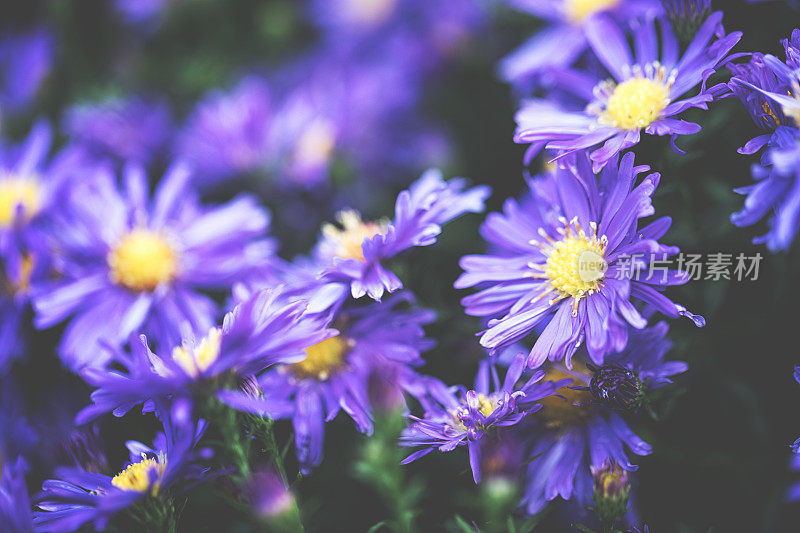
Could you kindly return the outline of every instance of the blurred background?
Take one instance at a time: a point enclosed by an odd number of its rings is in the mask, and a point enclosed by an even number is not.
[[[0,129],[4,143],[19,141],[40,117],[55,125],[62,144],[68,136],[113,159],[142,159],[155,177],[176,157],[187,158],[202,169],[205,198],[225,200],[243,189],[255,192],[273,213],[273,230],[285,259],[309,251],[321,225],[344,207],[356,207],[374,219],[391,214],[395,196],[429,166],[441,166],[446,176],[463,176],[492,187],[491,210],[524,190],[523,147],[513,144],[515,97],[496,75],[497,61],[528,38],[539,22],[497,0],[401,0],[367,3],[364,13],[333,13],[327,0],[157,0],[7,1],[0,2]],[[681,140],[686,156],[673,154],[666,139],[648,137],[637,149],[637,159],[664,175],[654,201],[657,213],[674,218],[667,240],[688,253],[763,253],[758,281],[700,281],[674,289],[675,300],[706,316],[709,326],[697,330],[687,321],[674,321],[669,332],[675,346],[670,358],[689,362],[690,371],[678,379],[654,420],[644,415],[634,425],[656,451],[638,462],[636,503],[642,520],[655,532],[796,531],[800,520],[800,505],[784,503],[784,490],[800,476],[789,469],[790,445],[800,434],[800,388],[791,375],[800,358],[796,341],[800,316],[800,259],[796,251],[775,256],[749,242],[765,228],[734,228],[728,218],[743,202],[731,189],[749,183],[752,157],[736,154],[736,148],[758,133],[738,101],[729,98],[687,118],[703,125],[703,133]],[[473,483],[464,453],[435,454],[402,468],[397,463],[405,454],[395,448],[398,420],[388,417],[371,438],[358,434],[345,416],[329,424],[322,467],[296,484],[308,531],[366,531],[392,516],[391,501],[409,497],[420,531],[462,530],[458,520],[482,522],[491,511],[493,494]],[[478,229],[482,216],[470,216],[449,225],[437,247],[411,253],[397,267],[422,306],[436,309],[440,319],[427,330],[438,346],[427,353],[424,371],[450,384],[471,383],[483,353],[474,335],[481,325],[462,313],[459,291],[452,288],[461,255],[483,251]],[[37,332],[31,352],[0,393],[22,395],[24,420],[48,429],[30,487],[35,487],[59,459],[59,437],[69,429],[75,411],[87,403],[89,389],[62,367],[52,350],[60,331]],[[724,11],[726,29],[745,32],[737,50],[783,54],[779,40],[788,37],[800,17],[782,2],[756,4],[716,0],[713,7]],[[247,531],[235,523],[235,509],[200,492],[183,514],[185,531]],[[124,440],[149,438],[153,429],[137,414],[101,422],[108,464],[121,465]],[[533,530],[570,532],[570,509],[556,502]],[[402,484],[392,488],[376,480],[381,468],[398,472]],[[232,142],[222,142],[215,120],[229,125]],[[0,419],[8,421],[15,413],[0,409]],[[289,424],[280,426],[284,440],[289,438]],[[18,431],[7,421],[2,431]]]

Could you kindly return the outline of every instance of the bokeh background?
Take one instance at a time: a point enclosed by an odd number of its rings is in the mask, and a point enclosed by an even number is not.
[[[800,505],[784,503],[783,492],[800,474],[789,469],[790,445],[800,434],[800,388],[792,377],[793,366],[800,362],[800,258],[797,251],[773,255],[749,242],[762,228],[734,228],[728,218],[743,202],[731,189],[749,183],[752,159],[735,151],[757,131],[737,99],[728,99],[688,118],[703,125],[703,133],[681,140],[687,156],[674,155],[665,139],[648,138],[637,147],[637,160],[664,174],[654,202],[657,211],[675,220],[668,240],[689,253],[764,254],[758,281],[701,281],[674,289],[675,299],[708,318],[703,330],[681,320],[671,325],[672,357],[691,364],[658,410],[658,421],[642,415],[636,426],[655,449],[636,473],[638,513],[654,532],[795,532],[800,522]],[[36,119],[45,117],[62,132],[69,109],[132,95],[165,105],[176,132],[208,91],[232,89],[243,76],[256,73],[288,93],[307,82],[312,71],[363,61],[367,70],[392,60],[390,47],[371,46],[369,53],[341,49],[309,15],[310,4],[299,0],[172,0],[141,21],[124,13],[115,2],[96,0],[74,1],[0,1],[0,35],[44,29],[52,36],[52,62],[35,99],[19,110],[1,113],[3,140],[21,140]],[[309,251],[320,225],[342,207],[355,206],[374,218],[390,214],[395,195],[432,163],[442,167],[446,176],[461,175],[492,186],[491,210],[524,189],[523,147],[513,144],[515,96],[496,76],[497,61],[529,36],[538,22],[495,1],[476,3],[476,16],[432,65],[413,57],[403,68],[416,85],[406,112],[389,120],[397,130],[414,127],[426,141],[411,140],[398,165],[397,148],[405,142],[365,126],[357,149],[373,154],[369,166],[357,167],[343,155],[322,181],[297,184],[279,171],[247,172],[236,185],[217,187],[206,194],[210,200],[225,199],[244,188],[256,192],[273,214],[273,229],[285,258]],[[399,430],[396,420],[385,420],[371,438],[357,434],[349,420],[342,416],[328,428],[323,465],[296,485],[308,531],[366,531],[392,516],[392,501],[407,497],[417,512],[419,531],[460,530],[455,515],[480,522],[488,517],[491,495],[473,484],[464,453],[434,454],[403,468],[396,464],[403,455],[393,444]],[[449,225],[437,247],[414,252],[396,266],[422,306],[436,309],[440,319],[427,330],[439,343],[426,356],[425,372],[451,383],[471,383],[482,353],[475,337],[479,322],[463,315],[459,292],[452,288],[461,255],[483,250],[477,232],[482,216],[470,216]],[[59,437],[70,427],[73,413],[87,403],[88,389],[64,369],[52,350],[60,331],[38,332],[27,360],[17,366],[13,384],[25,399],[25,417],[50,428],[52,438],[41,444],[39,477],[58,459]],[[782,54],[780,43],[800,23],[800,15],[780,2],[760,4],[715,0],[714,8],[724,10],[726,29],[745,32],[736,50]],[[248,531],[236,521],[236,509],[200,491],[184,513],[184,531]],[[110,465],[122,464],[125,439],[148,439],[154,429],[136,414],[120,419],[104,419],[101,426]],[[556,503],[533,531],[569,531],[570,510]],[[375,98],[391,99],[405,89],[392,78],[379,76]],[[172,155],[168,136],[148,167],[158,176]],[[441,13],[421,38],[442,33],[455,16],[442,5]],[[403,484],[392,488],[375,481],[375,465],[397,473]],[[290,428],[280,425],[281,436],[288,441]],[[28,479],[34,488],[42,479]]]

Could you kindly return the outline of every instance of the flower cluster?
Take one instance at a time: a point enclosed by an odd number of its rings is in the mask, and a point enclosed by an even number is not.
[[[702,308],[711,323],[722,315],[696,287],[691,271],[652,265],[688,266],[680,252],[703,241],[665,199],[689,196],[678,173],[704,154],[688,141],[689,157],[675,145],[678,136],[720,131],[716,101],[737,98],[760,131],[738,150],[743,155],[760,154],[742,209],[730,217],[734,226],[752,226],[767,218],[768,232],[753,243],[786,252],[800,229],[800,28],[783,41],[783,59],[767,53],[733,53],[743,32],[727,32],[708,0],[506,0],[500,3],[540,19],[535,35],[500,61],[495,74],[511,86],[516,113],[506,113],[506,144],[525,179],[492,174],[492,187],[450,174],[474,155],[445,120],[472,120],[475,130],[496,111],[452,112],[459,100],[441,88],[464,84],[483,57],[490,11],[477,0],[310,0],[306,2],[190,3],[179,0],[115,0],[99,13],[99,33],[124,35],[114,47],[80,47],[84,26],[53,29],[42,21],[14,28],[16,17],[39,17],[20,8],[0,30],[0,532],[236,530],[241,531],[364,530],[303,509],[318,480],[354,478],[373,487],[394,515],[369,529],[428,530],[417,523],[424,484],[415,476],[438,460],[468,463],[488,529],[528,530],[541,519],[549,532],[561,521],[542,512],[557,505],[581,531],[638,531],[636,463],[662,446],[656,424],[675,393],[671,381],[690,365],[670,358],[671,331],[706,335],[706,319],[686,307]],[[70,7],[47,7],[53,25],[72,23]],[[690,334],[676,344],[676,359],[688,359]],[[711,251],[709,257],[745,257],[737,250]],[[444,528],[470,529],[458,514]],[[492,188],[511,196],[489,205]],[[193,27],[208,18],[219,33]],[[791,465],[800,469],[800,440]],[[787,499],[800,499],[800,486],[793,486]],[[130,460],[119,465],[123,442]]]

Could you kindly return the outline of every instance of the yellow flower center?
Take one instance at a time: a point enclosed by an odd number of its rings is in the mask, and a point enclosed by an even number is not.
[[[477,395],[479,406],[478,410],[483,416],[487,417],[493,413],[497,408],[496,402],[482,393],[478,393]],[[466,404],[464,407],[455,410],[451,412],[454,422],[454,426],[458,431],[463,432],[468,431],[461,419],[460,412],[462,411],[466,413],[467,409]]]
[[[589,371],[583,364],[575,362],[573,368],[573,375],[558,366],[552,366],[546,371],[545,380],[556,381],[567,379],[572,379],[573,381],[558,389],[557,393],[564,397],[554,396],[549,396],[539,401],[543,406],[541,413],[545,420],[548,427],[557,428],[571,425],[583,421],[590,412],[590,405],[592,397],[590,391],[576,390],[569,387],[583,384],[575,378],[575,374],[581,374],[588,377]]]
[[[530,264],[531,267],[539,272],[533,272],[532,277],[549,280],[548,284],[538,298],[555,291],[558,295],[551,300],[551,305],[567,297],[573,297],[573,316],[577,314],[577,307],[581,298],[600,290],[607,266],[604,256],[607,242],[605,237],[598,238],[596,223],[591,223],[592,235],[587,235],[582,229],[575,218],[570,224],[563,218],[564,228],[559,230],[563,238],[557,242],[542,232],[548,243],[542,244],[537,241],[531,241],[541,248],[547,257],[545,264]]]
[[[123,490],[134,491],[143,493],[151,488],[151,475],[156,480],[152,487],[152,493],[157,494],[160,482],[159,480],[165,469],[166,465],[166,459],[161,455],[156,458],[149,458],[142,454],[142,459],[136,463],[132,463],[121,472],[112,478],[112,485]]]
[[[396,0],[347,0],[344,7],[344,12],[349,19],[359,24],[372,25],[378,25],[387,19],[394,9]]]
[[[609,81],[601,83],[596,89],[605,100],[605,107],[600,114],[600,123],[623,129],[630,130],[645,128],[655,121],[660,118],[661,113],[670,102],[670,88],[674,80],[672,76],[668,76],[665,68],[656,63],[645,65],[644,75],[640,66],[633,67],[633,77],[616,85]]]
[[[157,232],[145,229],[135,229],[122,237],[108,255],[107,260],[110,270],[111,279],[118,284],[134,291],[150,291],[156,288],[159,284],[172,281],[177,269],[177,255],[164,236]]]
[[[366,222],[362,220],[360,214],[353,210],[345,210],[338,213],[336,218],[342,229],[330,223],[322,225],[323,243],[323,249],[325,254],[331,257],[338,257],[344,259],[356,259],[360,261],[365,261],[362,246],[363,241],[385,231],[389,222]]]
[[[331,374],[341,367],[344,362],[344,358],[348,350],[351,346],[351,343],[340,336],[335,336],[322,341],[305,349],[306,357],[303,361],[289,365],[290,371],[297,377],[302,379],[307,378],[313,378],[321,380],[325,380],[329,378]]]
[[[189,376],[196,377],[202,372],[208,369],[211,364],[218,359],[220,353],[221,339],[222,331],[218,328],[212,328],[207,336],[196,346],[188,349],[182,346],[174,348],[172,354],[173,359],[185,372]]]
[[[323,165],[327,162],[334,150],[336,137],[335,132],[335,127],[330,121],[322,119],[316,119],[305,130],[298,140],[295,149],[294,154],[296,162],[301,165],[311,167]]]
[[[40,185],[36,179],[24,179],[12,176],[7,177],[0,177],[0,227],[8,227],[13,223],[16,217],[18,208],[22,207],[25,219],[29,220],[38,213],[41,208],[42,200],[42,195]]]
[[[610,9],[616,6],[621,0],[565,0],[565,11],[569,19],[575,23],[580,23],[586,18],[601,11]]]

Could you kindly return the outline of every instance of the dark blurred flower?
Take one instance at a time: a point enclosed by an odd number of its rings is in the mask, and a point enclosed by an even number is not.
[[[27,469],[25,461],[20,457],[12,461],[0,454],[0,523],[5,533],[33,533],[33,526],[31,508],[25,477]]]
[[[14,111],[26,106],[32,101],[44,79],[51,69],[54,52],[54,44],[52,34],[47,29],[39,29],[33,31],[22,33],[7,34],[0,38],[0,118],[5,111]]]
[[[273,255],[273,243],[267,236],[270,215],[250,196],[242,195],[221,206],[211,207],[201,205],[189,183],[190,174],[186,167],[177,164],[169,167],[150,200],[145,170],[136,165],[128,165],[123,173],[124,189],[119,189],[116,176],[103,166],[73,185],[63,201],[68,202],[68,210],[54,231],[59,252],[57,268],[62,276],[35,296],[36,327],[50,327],[73,315],[60,343],[59,354],[73,370],[89,366],[102,367],[112,355],[107,348],[120,348],[136,330],[147,334],[160,350],[171,348],[180,342],[179,330],[185,325],[192,334],[203,335],[215,325],[219,307],[201,290],[226,289],[257,266],[263,269]]]
[[[707,109],[708,104],[728,91],[724,83],[707,88],[705,82],[726,57],[741,37],[741,32],[725,33],[722,24],[722,13],[717,12],[708,17],[683,55],[678,56],[679,44],[664,18],[657,19],[661,30],[661,47],[656,38],[656,20],[646,20],[631,30],[634,48],[633,53],[626,35],[611,18],[600,16],[587,30],[587,38],[594,52],[610,74],[610,79],[604,74],[565,69],[553,73],[554,78],[582,100],[575,109],[566,109],[546,99],[537,99],[526,101],[516,115],[517,131],[514,139],[516,143],[531,144],[529,158],[545,145],[548,149],[570,152],[584,149],[591,150],[591,158],[596,172],[622,151],[639,143],[642,132],[651,135],[671,135],[673,144],[677,136],[696,133],[701,129],[699,125],[678,119],[679,114],[690,108]],[[690,97],[683,97],[699,85],[699,93]]]
[[[594,27],[600,23],[599,16],[604,15],[611,17],[623,27],[632,21],[643,16],[651,17],[662,12],[661,4],[654,0],[502,0],[513,8],[545,20],[548,24],[544,29],[536,33],[525,43],[501,61],[499,68],[501,77],[506,81],[511,83],[521,92],[538,83],[538,77],[553,67],[569,67],[591,48],[586,35],[595,31]]]
[[[100,473],[107,470],[108,464],[104,449],[105,445],[97,424],[93,424],[87,427],[75,429],[62,440],[61,445],[60,456],[66,461],[62,462],[89,472]]]
[[[440,133],[421,117],[418,107],[422,89],[422,76],[413,66],[416,60],[402,43],[390,39],[380,48],[386,52],[367,57],[354,57],[324,49],[316,50],[271,76],[276,94],[269,135],[269,146],[265,157],[271,177],[276,185],[312,188],[328,179],[335,164],[344,164],[351,168],[357,184],[373,189],[376,182],[384,183],[439,162],[447,144]],[[375,145],[383,146],[381,150],[374,150]]]
[[[205,431],[205,422],[201,420],[196,423],[162,410],[159,416],[164,425],[164,432],[157,434],[152,447],[136,441],[128,441],[126,445],[130,453],[130,461],[122,471],[113,477],[74,468],[59,468],[55,470],[56,479],[50,479],[44,482],[34,518],[37,531],[73,531],[90,522],[98,529],[103,529],[113,515],[136,504],[145,497],[165,499],[187,484],[200,478],[204,472],[196,463],[195,445]]]
[[[526,459],[524,455],[525,451],[525,443],[520,431],[512,430],[508,431],[500,431],[493,435],[487,435],[481,442],[481,471],[483,480],[499,480],[512,483],[516,481],[524,470],[523,466]]]
[[[20,393],[19,386],[11,376],[0,376],[0,470],[4,462],[8,462],[22,456],[28,456],[31,451],[35,450],[40,440],[40,434],[29,421],[27,417]]]
[[[303,360],[307,347],[323,342],[335,332],[324,328],[320,320],[303,316],[306,306],[302,300],[282,299],[280,289],[257,292],[241,303],[225,316],[222,328],[213,328],[203,339],[186,338],[182,345],[174,348],[169,356],[152,354],[143,335],[139,342],[131,342],[131,355],[116,354],[115,358],[125,370],[109,372],[102,369],[86,369],[83,376],[89,384],[98,388],[91,395],[93,403],[78,414],[77,421],[83,423],[105,413],[112,412],[116,416],[122,416],[136,405],[143,404],[145,409],[150,408],[153,399],[199,395],[206,397],[218,396],[227,403],[235,407],[264,401],[253,383],[235,390],[226,387],[235,387],[242,378],[251,380],[252,376],[277,363],[296,363]],[[279,401],[270,405],[277,412],[286,411],[287,407],[279,408]]]
[[[481,365],[476,381],[475,389],[468,390],[464,387],[448,387],[434,378],[426,378],[423,382],[425,394],[420,400],[425,410],[424,418],[408,415],[411,422],[400,438],[400,446],[423,447],[402,461],[406,464],[424,456],[437,449],[444,453],[464,445],[468,446],[469,458],[474,480],[477,484],[481,479],[481,462],[482,440],[494,430],[516,425],[528,415],[542,409],[539,401],[553,394],[557,388],[570,382],[541,382],[545,375],[544,371],[539,371],[526,378],[522,378],[525,365],[525,354],[519,354],[513,360],[501,385],[495,368],[484,361]]]
[[[205,96],[197,105],[184,126],[175,146],[175,155],[193,166],[199,184],[209,184],[239,174],[251,173],[263,170],[269,157],[269,136],[273,112],[269,87],[264,80],[255,76],[246,76],[231,92],[214,91]]]
[[[503,214],[489,215],[481,231],[491,246],[491,254],[463,257],[460,263],[465,272],[454,284],[458,288],[478,286],[481,291],[462,300],[468,314],[493,318],[481,338],[482,345],[494,351],[528,336],[538,325],[548,323],[531,349],[528,364],[535,369],[549,359],[553,361],[564,359],[568,368],[576,349],[585,343],[591,358],[598,365],[604,364],[604,355],[624,348],[628,341],[628,324],[640,329],[648,323],[630,301],[635,299],[647,302],[669,317],[686,316],[702,327],[704,321],[660,294],[667,286],[688,282],[686,272],[672,270],[655,276],[649,271],[650,259],[662,259],[677,253],[679,249],[657,242],[670,228],[671,221],[667,216],[638,229],[638,220],[655,213],[650,200],[661,178],[658,173],[649,174],[636,186],[637,175],[650,169],[645,166],[634,167],[634,153],[625,154],[618,166],[615,158],[603,171],[598,185],[585,151],[562,159],[556,172],[533,180],[530,188],[559,212],[534,208],[523,210],[512,200],[508,200]]]
[[[102,156],[108,155],[127,161],[138,162],[145,165],[162,152],[172,132],[172,121],[168,106],[163,102],[152,102],[136,97],[114,98],[97,103],[86,103],[71,107],[65,114],[63,128],[73,141]]]

